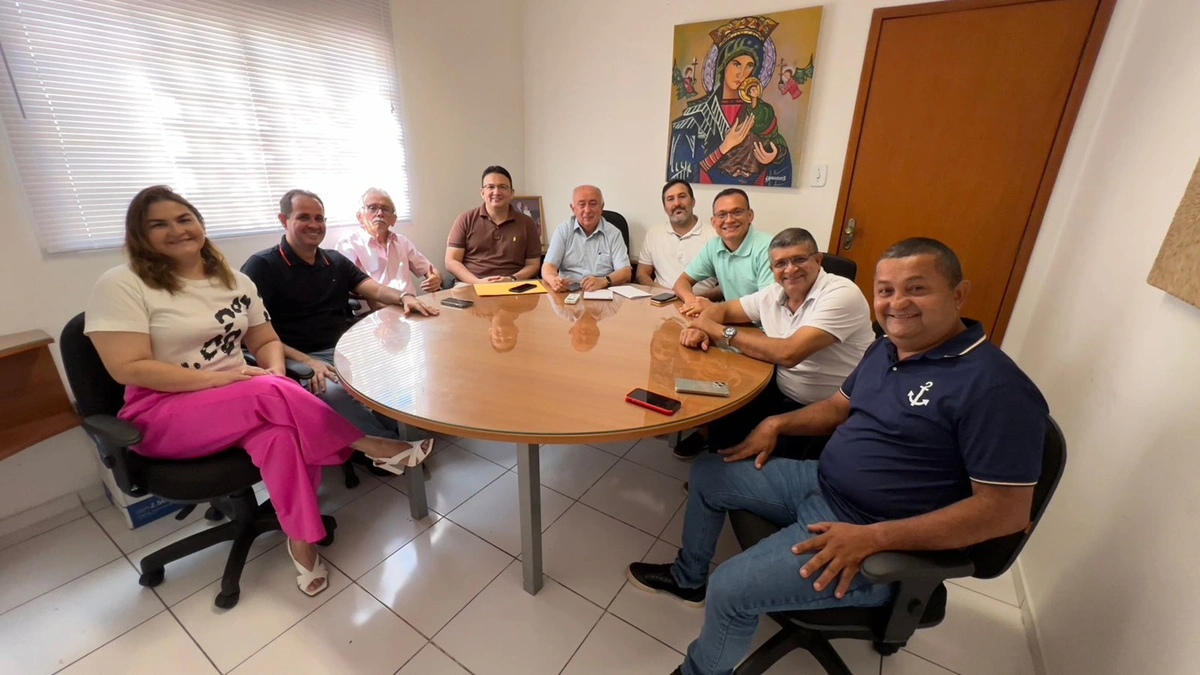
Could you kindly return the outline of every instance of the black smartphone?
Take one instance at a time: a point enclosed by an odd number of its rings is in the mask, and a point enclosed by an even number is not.
[[[567,291],[572,293],[581,291],[581,283],[577,281],[573,281],[568,284]]]
[[[651,297],[650,302],[656,305],[662,305],[674,301],[677,297],[675,293],[671,292],[665,292]]]
[[[517,293],[523,293],[538,287],[537,284],[529,283],[525,283],[510,288],[508,292]]]
[[[679,400],[651,392],[644,389],[638,388],[629,392],[626,397],[626,401],[655,411],[667,415],[672,415],[679,411],[682,405]]]
[[[441,300],[441,304],[448,307],[463,309],[473,306],[473,301],[451,297],[449,298],[445,298]]]

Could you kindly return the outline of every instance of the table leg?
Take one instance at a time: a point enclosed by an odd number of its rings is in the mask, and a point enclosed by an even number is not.
[[[540,469],[539,446],[535,444],[518,444],[518,470],[524,589],[533,596],[542,588],[543,583],[541,514],[540,491]]]
[[[410,515],[415,520],[420,520],[428,517],[428,507],[427,503],[425,465],[423,464],[417,467],[405,469],[405,477],[410,505]]]

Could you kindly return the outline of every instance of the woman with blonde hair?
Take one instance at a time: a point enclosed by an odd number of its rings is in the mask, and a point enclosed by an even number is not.
[[[125,246],[130,263],[110,269],[99,278],[85,312],[85,330],[113,378],[125,386],[125,403],[118,416],[138,426],[143,440],[132,449],[143,456],[166,459],[186,459],[210,455],[234,446],[244,448],[261,472],[287,540],[287,547],[298,572],[298,587],[313,596],[328,587],[328,571],[314,547],[326,534],[316,496],[322,466],[342,464],[355,448],[373,458],[376,465],[397,474],[421,462],[431,449],[432,439],[416,445],[394,440],[368,437],[297,383],[285,377],[283,349],[251,279],[229,267],[220,251],[206,236],[203,220],[196,207],[164,185],[142,189],[127,210]],[[242,351],[243,344],[257,360],[258,368],[247,364]]]

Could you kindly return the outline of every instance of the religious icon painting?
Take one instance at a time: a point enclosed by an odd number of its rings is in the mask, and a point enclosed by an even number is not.
[[[761,15],[675,26],[667,171],[666,180],[683,179],[693,183],[779,187],[791,187],[799,169],[816,67],[815,58],[823,10],[821,6]]]

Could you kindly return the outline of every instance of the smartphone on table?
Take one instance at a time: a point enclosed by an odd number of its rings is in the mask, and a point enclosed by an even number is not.
[[[626,397],[627,402],[667,415],[672,415],[680,410],[682,404],[679,400],[638,388],[629,392]]]
[[[449,307],[463,309],[473,306],[473,301],[451,297],[441,299],[440,304]]]
[[[718,381],[705,381],[682,378],[677,378],[675,382],[675,393],[686,393],[722,397],[730,397],[731,393],[727,383]]]
[[[659,306],[667,304],[677,299],[676,293],[671,292],[666,292],[652,296],[650,300],[651,304],[654,305]]]
[[[538,287],[537,284],[529,283],[525,283],[507,289],[512,293],[523,293],[534,289]]]

